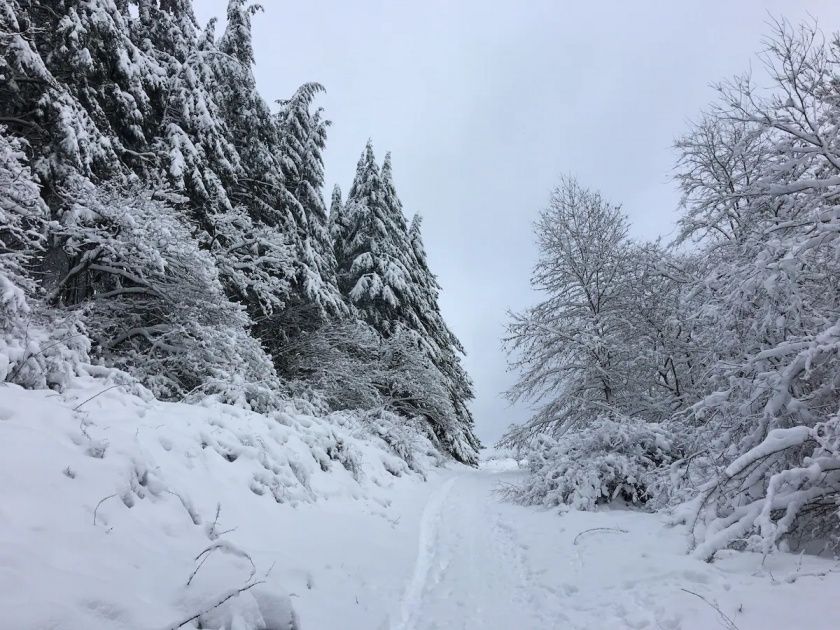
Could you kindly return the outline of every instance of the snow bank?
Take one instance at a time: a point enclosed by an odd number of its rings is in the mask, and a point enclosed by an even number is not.
[[[348,537],[362,530],[369,536],[399,528],[399,519],[389,507],[395,494],[414,501],[426,491],[422,473],[437,463],[435,449],[418,434],[411,468],[380,436],[384,427],[344,412],[322,419],[288,408],[267,416],[213,402],[200,405],[166,403],[125,393],[122,386],[89,379],[62,393],[26,390],[14,385],[0,385],[0,489],[0,606],[3,628],[123,629],[172,628],[203,611],[204,628],[297,628],[295,608],[317,628],[319,618],[335,618],[337,607],[346,618],[359,617],[359,628],[370,622],[360,604],[376,597],[389,602],[399,599],[400,579],[394,580],[394,592],[371,593],[363,581],[347,576],[385,574],[386,558],[346,548]],[[402,566],[410,568],[413,550],[410,544]],[[407,541],[416,535],[410,524],[404,527]],[[369,609],[384,610],[382,603]]]

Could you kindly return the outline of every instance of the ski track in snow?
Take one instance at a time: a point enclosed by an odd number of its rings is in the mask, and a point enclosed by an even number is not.
[[[442,509],[447,496],[458,478],[453,477],[440,486],[429,499],[424,509],[421,520],[417,556],[412,577],[403,597],[400,618],[396,625],[392,626],[392,630],[411,630],[414,619],[418,613],[423,595],[436,554],[440,525],[443,516]]]
[[[423,512],[415,568],[403,598],[399,620],[390,630],[426,630],[494,628],[552,628],[569,620],[560,609],[560,599],[553,589],[542,584],[529,565],[526,553],[529,548],[517,538],[517,530],[494,495],[496,476],[477,471],[461,474],[446,481],[429,500]]]

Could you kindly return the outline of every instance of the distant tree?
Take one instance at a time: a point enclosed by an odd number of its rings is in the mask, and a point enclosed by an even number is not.
[[[508,394],[512,401],[528,398],[542,401],[543,405],[529,423],[508,436],[509,440],[516,441],[541,432],[557,435],[586,423],[601,415],[610,416],[625,405],[626,351],[625,342],[631,335],[624,307],[632,263],[632,250],[627,235],[627,222],[619,207],[605,200],[598,193],[585,189],[573,179],[565,177],[553,192],[547,209],[541,214],[536,227],[540,256],[533,275],[532,284],[549,295],[546,300],[514,317],[509,327],[508,346],[513,355],[513,366],[521,370],[520,378]]]

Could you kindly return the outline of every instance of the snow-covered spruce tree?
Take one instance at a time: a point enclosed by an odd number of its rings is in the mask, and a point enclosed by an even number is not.
[[[327,318],[341,314],[347,309],[336,285],[333,253],[326,231],[327,214],[321,191],[323,184],[323,154],[328,123],[319,109],[311,110],[313,100],[323,89],[319,84],[304,84],[290,99],[281,102],[279,114],[272,114],[257,91],[251,70],[254,61],[250,22],[258,6],[239,0],[229,2],[227,27],[215,51],[210,43],[205,57],[212,68],[221,117],[227,124],[242,170],[224,184],[230,203],[243,207],[255,223],[267,226],[277,233],[274,244],[264,242],[259,259],[269,264],[275,263],[262,282],[252,284],[247,290],[261,292],[274,300],[244,298],[256,323],[255,331],[273,353],[302,330],[314,328]],[[242,248],[243,239],[234,239],[233,243]],[[275,283],[273,287],[265,281],[270,279]]]
[[[697,497],[684,506],[680,516],[691,525],[697,556],[710,560],[719,549],[733,545],[769,551],[779,543],[811,551],[837,546],[840,539],[840,450],[837,439],[837,410],[840,406],[840,205],[840,145],[837,134],[840,123],[840,40],[827,45],[815,27],[778,23],[762,58],[776,89],[766,93],[745,76],[720,86],[721,100],[678,145],[681,152],[681,181],[686,197],[683,236],[700,240],[701,251],[713,262],[698,287],[698,301],[706,325],[705,340],[715,348],[716,359],[706,385],[710,394],[694,406],[690,417],[695,445],[691,479],[702,484]]]
[[[289,194],[288,204],[294,208],[292,214],[300,217],[300,243],[298,255],[305,265],[299,280],[301,294],[320,306],[326,314],[344,314],[346,309],[336,282],[336,264],[328,229],[328,214],[322,191],[324,186],[324,174],[323,151],[326,145],[326,130],[330,123],[323,118],[323,108],[311,109],[314,98],[325,90],[319,83],[308,83],[300,87],[291,98],[280,103],[281,109],[278,115],[284,184]]]
[[[243,2],[230,2],[228,27],[217,45],[212,21],[202,35],[192,35],[192,46],[188,55],[182,59],[177,58],[177,48],[163,52],[171,65],[162,118],[163,134],[157,141],[157,152],[161,154],[167,184],[190,197],[188,209],[201,228],[201,244],[213,254],[228,294],[244,304],[254,319],[269,316],[283,309],[291,295],[295,272],[295,243],[297,236],[293,221],[283,214],[281,199],[285,192],[280,171],[279,133],[271,112],[256,90],[251,70],[253,62],[250,28],[251,9]],[[152,15],[146,31],[153,32],[158,28],[159,21]]]
[[[648,476],[660,465],[671,462],[677,449],[658,424],[684,403],[680,385],[684,363],[677,355],[680,330],[671,322],[670,304],[678,301],[677,290],[664,270],[666,260],[659,247],[638,245],[628,240],[626,219],[619,208],[567,177],[555,189],[535,228],[541,253],[533,275],[533,285],[548,294],[545,300],[512,319],[507,342],[520,377],[508,395],[513,400],[533,399],[542,405],[526,425],[512,428],[502,441],[506,445],[534,447],[529,481],[513,494],[527,502],[568,502],[582,508],[619,497],[646,502],[650,497]],[[663,301],[659,307],[643,303],[659,292]],[[572,480],[588,479],[586,488],[571,488]]]
[[[144,142],[144,121],[150,105],[149,93],[164,81],[162,69],[130,41],[124,17],[112,2],[65,2],[61,14],[44,2],[19,3],[15,0],[3,0],[0,16],[0,39],[3,77],[0,116],[8,122],[9,132],[27,139],[34,172],[43,180],[46,196],[59,197],[62,179],[77,172],[107,176],[117,175],[124,160],[143,170],[149,156],[129,148]]]
[[[338,269],[339,287],[367,322],[385,336],[393,333],[398,324],[407,324],[415,314],[401,305],[409,303],[409,294],[416,289],[411,281],[411,261],[407,238],[407,229],[405,217],[389,195],[369,141],[358,163],[356,175],[343,209],[343,225],[333,221],[333,240]]]
[[[356,176],[345,203],[341,204],[339,196],[335,195],[330,226],[338,268],[339,286],[362,318],[386,339],[399,338],[418,355],[417,370],[426,361],[434,368],[422,377],[427,380],[431,374],[448,394],[451,411],[445,414],[439,412],[427,413],[430,409],[440,410],[434,388],[428,387],[427,401],[419,400],[414,392],[388,391],[388,398],[409,400],[416,414],[425,416],[448,451],[463,461],[474,462],[478,444],[472,432],[472,419],[465,404],[472,397],[471,384],[459,361],[460,345],[441,317],[437,301],[437,282],[428,270],[417,223],[413,243],[392,178],[390,156],[386,157],[382,169],[376,163],[372,147],[369,142],[358,163]]]

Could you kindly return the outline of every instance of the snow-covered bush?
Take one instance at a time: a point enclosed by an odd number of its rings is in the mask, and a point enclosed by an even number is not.
[[[72,377],[80,372],[88,361],[89,341],[82,324],[74,312],[50,312],[45,310],[42,302],[28,298],[24,291],[0,272],[0,382],[13,382],[29,388],[63,388]]]
[[[435,444],[436,440],[435,436],[428,431],[428,427],[420,417],[406,418],[384,409],[377,409],[360,414],[360,419],[364,427],[374,435],[382,440],[388,447],[392,451],[407,464],[410,469],[417,472],[424,472],[419,456],[423,455],[438,460],[438,463],[443,463],[443,456]]]
[[[601,417],[590,423],[585,429],[568,432],[557,439],[543,434],[534,439],[528,459],[529,477],[523,486],[512,486],[506,490],[508,496],[525,504],[552,506],[568,506],[574,509],[591,510],[599,504],[620,500],[635,504],[643,504],[658,498],[654,493],[656,478],[662,467],[671,463],[677,456],[674,438],[661,426],[626,417],[616,419]]]
[[[332,411],[349,409],[368,411],[375,415],[385,411],[397,416],[406,424],[422,418],[430,427],[430,437],[439,447],[465,462],[475,463],[475,451],[457,418],[445,377],[422,348],[422,339],[412,331],[399,326],[389,338],[384,338],[372,327],[360,321],[329,322],[312,332],[304,332],[284,349],[279,359],[295,379],[290,388],[293,395],[305,397],[316,404],[322,399]]]
[[[258,408],[270,408],[272,391],[280,388],[270,359],[247,330],[250,322],[242,307],[226,299],[211,255],[199,248],[186,223],[180,219],[173,205],[178,199],[145,190],[125,191],[104,188],[94,189],[82,183],[74,196],[76,200],[56,232],[62,239],[68,269],[51,293],[54,303],[83,306],[87,328],[96,345],[96,353],[108,363],[137,377],[159,397],[168,398],[211,394],[223,401]]]
[[[42,299],[42,293],[31,269],[34,259],[45,248],[48,211],[40,196],[40,190],[25,159],[23,142],[8,136],[4,127],[0,127],[0,382],[9,381],[29,387],[60,387],[77,371],[80,363],[87,360],[88,341],[73,312],[46,311]]]
[[[772,551],[779,543],[813,552],[836,551],[840,546],[840,537],[837,533],[840,522],[840,415],[836,415],[812,428],[803,426],[771,430],[765,440],[729,464],[718,478],[708,483],[693,500],[680,506],[675,520],[689,525],[696,544],[693,554],[709,561],[717,551],[731,545],[765,553]]]
[[[378,360],[383,340],[371,327],[359,321],[350,320],[341,322],[329,322],[311,332],[304,332],[284,347],[277,358],[284,367],[284,372],[292,377],[291,389],[294,394],[323,400],[330,409],[371,409],[383,405],[382,395],[377,384],[382,368]]]

